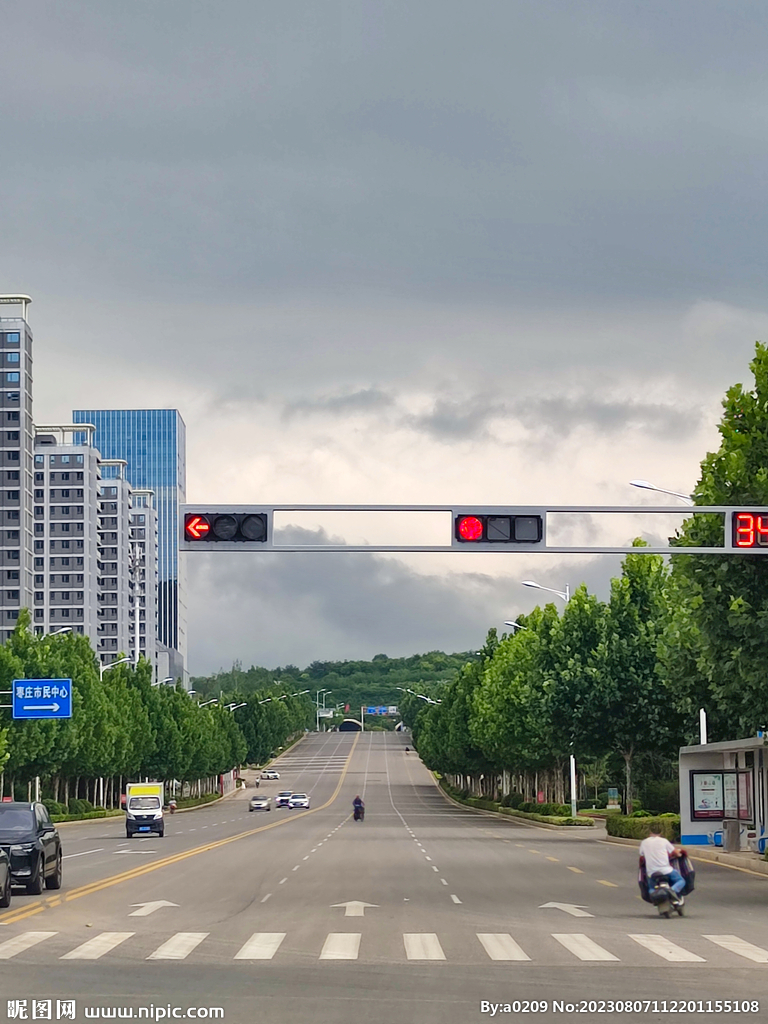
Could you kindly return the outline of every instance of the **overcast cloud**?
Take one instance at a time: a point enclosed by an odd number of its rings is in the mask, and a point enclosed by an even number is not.
[[[27,1],[2,5],[4,48],[0,72],[2,143],[0,290],[33,295],[36,419],[65,421],[78,406],[178,406],[188,426],[189,500],[312,503],[643,503],[625,482],[641,476],[682,491],[695,485],[700,460],[717,442],[718,401],[730,383],[746,380],[755,338],[768,338],[765,181],[768,168],[768,10],[764,3],[481,0],[258,2],[258,0]],[[480,645],[485,630],[534,602],[518,581],[532,575],[557,588],[584,578],[603,593],[616,560],[559,560],[553,556],[366,556],[324,554],[242,559],[200,555],[189,567],[190,669],[197,674],[239,660],[270,664]]]

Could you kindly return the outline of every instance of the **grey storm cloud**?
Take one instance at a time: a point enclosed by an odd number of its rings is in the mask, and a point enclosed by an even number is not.
[[[324,414],[332,416],[341,416],[356,412],[369,413],[379,413],[393,405],[395,401],[391,395],[374,387],[348,393],[307,398],[286,403],[282,414],[288,419],[294,416]]]

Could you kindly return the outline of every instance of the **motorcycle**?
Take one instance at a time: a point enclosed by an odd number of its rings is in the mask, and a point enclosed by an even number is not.
[[[354,806],[354,821],[363,821],[364,819],[365,810],[363,806]]]
[[[667,919],[671,917],[673,911],[682,918],[684,912],[684,908],[669,884],[667,875],[656,872],[648,879],[643,857],[641,858],[638,882],[643,900],[656,906],[659,915]],[[683,849],[678,857],[670,858],[671,865],[677,869],[684,879],[686,884],[680,895],[686,896],[694,890],[695,876],[695,871],[685,851]]]
[[[169,802],[169,808],[170,814],[174,814],[176,810],[177,806],[176,801],[175,799],[171,799]]]

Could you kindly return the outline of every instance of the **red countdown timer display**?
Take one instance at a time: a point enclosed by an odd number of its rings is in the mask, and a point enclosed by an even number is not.
[[[733,547],[741,549],[768,548],[768,515],[749,512],[735,512],[732,519],[733,527]]]

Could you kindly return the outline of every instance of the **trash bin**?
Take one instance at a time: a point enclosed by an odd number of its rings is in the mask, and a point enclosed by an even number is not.
[[[730,853],[739,852],[740,848],[740,830],[741,824],[738,819],[726,819],[723,823],[723,847],[725,851]]]

